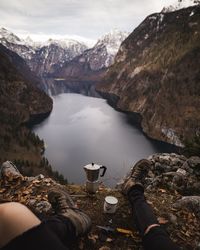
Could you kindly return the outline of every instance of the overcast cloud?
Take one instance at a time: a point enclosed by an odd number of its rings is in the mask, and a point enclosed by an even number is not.
[[[36,39],[44,39],[51,36],[56,37],[68,36],[71,37],[84,37],[92,40],[97,39],[104,34],[115,28],[123,31],[127,31],[131,32],[146,16],[155,12],[159,12],[164,6],[168,6],[176,0],[9,0],[0,0],[0,26],[8,29],[19,35],[27,36],[28,35],[32,36]]]

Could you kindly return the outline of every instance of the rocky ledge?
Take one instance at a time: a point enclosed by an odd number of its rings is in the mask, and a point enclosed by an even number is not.
[[[29,177],[21,176],[17,178],[8,175],[0,178],[0,203],[11,201],[15,201],[20,202],[26,205],[37,215],[41,218],[55,213],[47,199],[48,190],[53,187],[67,191],[80,208],[87,212],[92,219],[93,223],[91,233],[87,236],[78,240],[73,249],[98,249],[102,250],[117,249],[142,249],[141,240],[131,220],[131,211],[128,202],[120,192],[119,188],[111,189],[102,185],[94,196],[86,193],[85,186],[71,185],[60,185],[53,180],[42,175],[34,177]],[[200,245],[200,234],[198,230],[200,223],[200,182],[200,157],[185,158],[184,156],[175,154],[153,154],[148,159],[152,162],[146,182],[146,196],[149,204],[153,207],[161,225],[169,232],[171,238],[180,245],[182,249],[199,249]],[[103,208],[104,198],[108,195],[112,195],[118,198],[119,202],[118,208],[115,214],[111,215],[103,213]],[[108,225],[113,228],[119,227],[132,230],[133,234],[132,237],[122,233],[118,234],[109,234],[102,231],[96,227],[98,225],[104,226]]]

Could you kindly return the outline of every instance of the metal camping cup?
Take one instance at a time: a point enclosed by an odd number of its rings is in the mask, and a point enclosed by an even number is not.
[[[89,164],[85,166],[84,167],[85,173],[86,171],[87,179],[88,181],[93,182],[97,181],[99,177],[100,170],[103,169],[103,171],[101,175],[100,173],[100,177],[103,177],[104,176],[107,169],[105,166],[101,166],[93,163],[91,164]]]
[[[111,214],[115,213],[117,208],[118,200],[116,197],[112,196],[107,196],[105,197],[104,206],[104,211],[105,213],[109,213]]]

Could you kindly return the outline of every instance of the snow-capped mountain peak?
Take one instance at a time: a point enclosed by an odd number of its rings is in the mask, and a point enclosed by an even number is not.
[[[126,32],[119,31],[115,29],[99,38],[96,44],[90,49],[86,51],[82,55],[79,59],[79,62],[88,63],[91,70],[96,71],[109,67],[114,61],[115,55],[116,55],[121,44],[125,39],[128,35],[128,33]]]
[[[114,61],[115,56],[121,44],[129,34],[115,29],[101,37],[97,42],[95,46],[89,49],[89,47],[85,45],[85,43],[72,39],[68,38],[56,39],[49,39],[45,42],[35,42],[28,35],[25,39],[21,39],[8,30],[1,28],[0,31],[0,42],[4,45],[9,49],[17,53],[25,59],[31,69],[41,76],[51,74],[67,62],[71,61],[75,57],[81,56],[80,60],[84,59],[85,62],[89,63],[91,70],[99,70],[107,67],[111,65]]]
[[[71,39],[50,39],[52,38],[48,39],[44,44],[43,42],[43,46],[49,46],[53,44],[54,45],[56,45],[62,47],[64,49],[69,48],[75,46],[85,46],[85,49],[89,48],[85,45],[85,44],[81,42],[81,43],[75,40]]]
[[[200,1],[198,0],[178,0],[177,2],[177,0],[173,2],[175,3],[171,5],[163,8],[162,11],[163,12],[165,13],[170,12],[176,11],[180,9],[186,8],[191,6],[200,5]]]
[[[0,40],[5,39],[9,42],[11,43],[20,44],[21,42],[20,38],[16,36],[16,35],[4,28],[0,28]]]
[[[130,33],[126,32],[123,32],[116,29],[115,29],[110,32],[106,34],[99,39],[94,47],[96,47],[105,46],[107,50],[108,54],[115,55],[117,52],[121,44],[125,39],[128,35]]]
[[[24,40],[23,38],[24,45],[28,47],[32,47],[33,49],[37,49],[41,47],[42,47],[42,42],[38,42],[37,40],[37,42],[32,40],[33,39],[29,36],[27,36]]]
[[[58,40],[54,39],[50,39],[44,42],[33,41],[28,35],[25,39],[21,39],[17,36],[11,32],[4,28],[0,28],[0,42],[9,49],[15,52],[19,55],[24,59],[25,59],[30,68],[34,71],[39,75],[45,75],[54,71],[54,68],[60,67],[64,62],[72,60],[76,56],[82,54],[88,47],[84,43],[71,39],[64,39]]]

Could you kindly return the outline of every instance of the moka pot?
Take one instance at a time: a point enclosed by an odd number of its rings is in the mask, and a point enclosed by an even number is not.
[[[99,178],[99,176],[102,177],[105,175],[107,168],[105,166],[99,165],[92,163],[93,164],[89,164],[85,166],[84,165],[84,169],[86,173],[87,179],[88,181],[93,182],[97,181]],[[101,174],[100,173],[101,168],[103,170]]]

